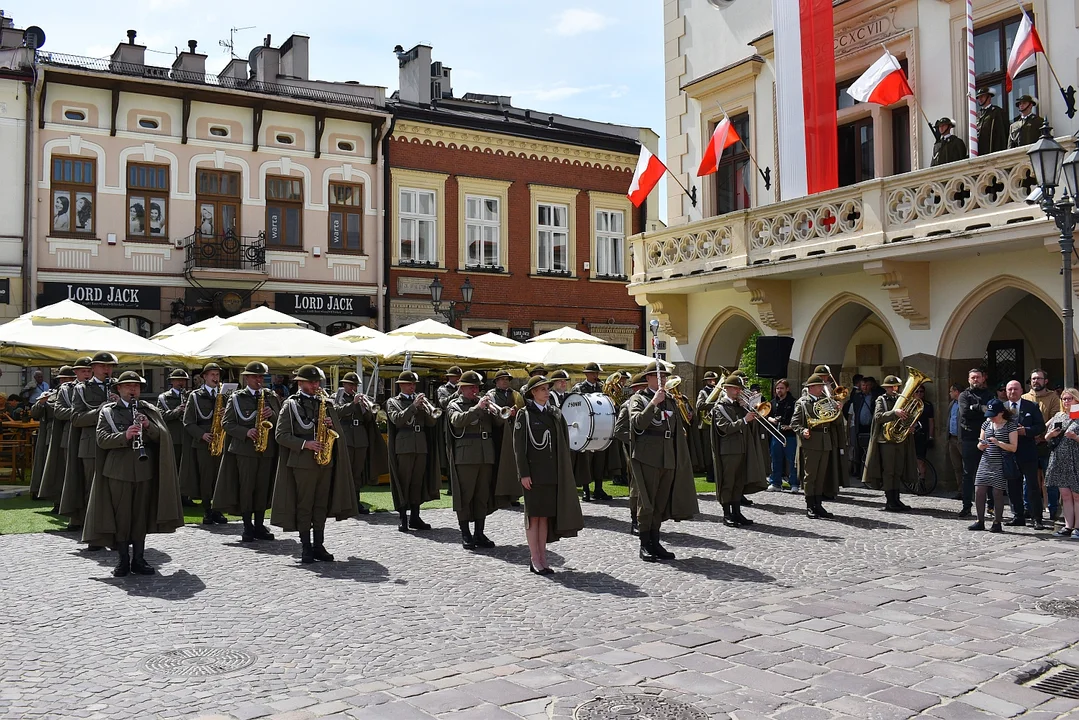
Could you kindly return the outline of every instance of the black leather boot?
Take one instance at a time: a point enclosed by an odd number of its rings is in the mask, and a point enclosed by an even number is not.
[[[112,573],[114,577],[124,577],[128,575],[130,571],[130,558],[127,542],[118,547],[118,564]]]
[[[306,564],[311,564],[315,562],[315,558],[311,541],[311,530],[306,530],[299,533],[302,547],[301,554],[301,563]]]
[[[816,496],[812,496],[806,495],[805,497],[807,509],[806,514],[809,519],[818,519],[821,517],[817,512],[817,500]]]
[[[371,510],[363,504],[358,494],[357,500],[358,514],[363,515],[369,515]]]
[[[583,501],[588,502],[592,500],[590,488],[587,482],[583,487]]]
[[[314,541],[313,544],[313,556],[315,560],[325,562],[334,562],[334,556],[327,551],[324,544],[324,526],[313,528]]]
[[[722,503],[722,521],[724,525],[734,527],[738,524],[732,509],[736,505],[729,503]]]
[[[644,531],[640,533],[640,547],[639,556],[641,560],[648,562],[656,562],[658,558],[654,552],[650,531]]]
[[[484,532],[485,528],[485,518],[481,518],[475,521],[475,532],[474,537],[476,546],[486,549],[490,549],[495,547],[495,543],[486,536]]]
[[[241,542],[248,543],[254,542],[256,538],[252,520],[252,513],[242,513],[241,517],[243,525],[243,530],[241,536]]]
[[[409,532],[409,527],[408,520],[407,511],[403,510],[399,510],[399,523],[398,530],[405,533]]]
[[[676,558],[675,554],[665,549],[660,542],[660,529],[657,527],[651,530],[650,533],[651,544],[653,552],[660,560],[671,560]]]
[[[638,519],[636,512],[631,512],[631,524],[630,531],[631,535],[639,535],[640,531]]]
[[[465,549],[472,550],[476,548],[476,541],[470,529],[468,521],[459,520],[459,525],[462,537],[462,544]]]
[[[900,512],[906,512],[912,510],[911,506],[907,505],[901,501],[901,490],[894,490],[894,503],[897,507]]]
[[[215,524],[226,524],[229,522],[225,516],[218,510],[215,509],[211,511],[211,516]]]
[[[603,480],[596,480],[593,495],[596,501],[608,501],[612,499],[610,495],[603,490],[602,485]]]
[[[741,526],[751,526],[755,522],[748,518],[742,513],[740,504],[732,504],[732,510],[736,523]]]
[[[422,520],[420,516],[420,505],[412,505],[410,509],[409,527],[418,530],[427,530],[431,529],[431,525]]]
[[[816,507],[816,511],[819,517],[826,519],[834,518],[834,514],[825,509],[822,503],[822,496],[815,496]]]
[[[743,495],[740,499],[738,505],[745,506],[753,506],[754,502],[749,498]]]
[[[253,525],[254,533],[254,537],[259,540],[274,540],[275,536],[265,525],[265,511],[255,512]]]
[[[146,562],[144,557],[145,545],[145,538],[133,541],[133,550],[130,568],[133,573],[144,575],[151,575],[155,574],[155,570]]]

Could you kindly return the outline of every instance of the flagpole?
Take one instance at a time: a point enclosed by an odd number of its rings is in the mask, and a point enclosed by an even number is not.
[[[1057,85],[1059,90],[1064,98],[1069,118],[1074,116],[1075,106],[1074,88],[1070,85],[1066,90],[1048,56],[1047,49],[1043,49],[1041,54]],[[1037,31],[1032,18],[1028,15],[1026,7],[1023,5],[1022,0],[1016,0],[1024,17],[1027,18],[1030,23],[1032,30],[1036,33]],[[1011,78],[1007,79],[1011,82]]]
[[[760,165],[756,160],[748,144],[740,135],[739,140],[743,145],[752,162],[761,176],[765,184],[765,190],[770,190],[771,186],[771,177],[770,170],[762,169]],[[729,116],[721,104],[717,100],[717,105],[723,113],[724,118],[730,122]]]
[[[684,186],[673,172],[664,164],[663,165],[664,169],[679,186],[690,200],[693,207],[697,206],[696,188],[694,188],[694,192],[692,193]]]
[[[908,78],[908,87],[910,87],[911,92],[911,96],[914,102],[916,108],[928,125],[935,139],[939,140],[939,135],[937,130],[923,110],[915,92],[909,83],[909,76]],[[890,55],[891,54],[886,45],[882,41],[881,46],[886,54]],[[905,71],[903,76],[906,76]]]
[[[968,90],[967,94],[968,114],[968,148],[970,157],[976,157],[979,153],[979,141],[977,121],[978,117],[976,96],[976,75],[974,41],[973,10],[973,0],[966,0],[966,30],[967,52],[967,80]]]

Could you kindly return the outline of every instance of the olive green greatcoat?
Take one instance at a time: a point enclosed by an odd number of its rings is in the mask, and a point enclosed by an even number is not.
[[[897,444],[885,441],[883,435],[884,425],[889,422],[900,419],[893,409],[899,395],[889,397],[886,393],[876,399],[870,439],[864,467],[862,480],[865,485],[873,489],[886,491],[903,490],[903,477],[912,487],[917,480],[917,463],[912,432],[905,441]],[[900,464],[901,475],[894,472]],[[886,465],[889,472],[885,473]]]
[[[937,140],[934,145],[931,166],[938,166],[966,159],[968,156],[968,152],[965,142],[960,138],[952,134],[948,134]]]
[[[1025,117],[1020,115],[1011,123],[1008,133],[1008,148],[1014,148],[1029,145],[1034,143],[1040,138],[1044,119],[1036,113],[1032,113]]]
[[[62,384],[55,396],[49,401],[53,418],[51,422],[50,433],[52,437],[49,442],[40,484],[35,497],[56,502],[61,498],[67,466],[67,447],[70,430],[70,422],[72,414],[71,397],[75,381]]]
[[[203,434],[211,432],[213,415],[217,396],[211,396],[204,385],[189,394],[182,422],[184,430],[183,439],[183,450],[179,472],[182,494],[191,498],[199,498],[209,502],[213,495],[213,487],[220,469],[221,456],[212,456],[209,451],[209,444],[201,438]],[[222,410],[227,405],[228,395],[218,385],[217,392],[222,398]]]
[[[668,396],[660,409],[650,403],[655,394],[650,390],[642,390],[629,399],[630,438],[629,451],[631,468],[642,507],[657,507],[655,494],[657,490],[655,475],[673,462],[674,478],[670,491],[669,501],[665,503],[665,511],[658,516],[652,516],[655,523],[671,520],[690,520],[700,511],[686,434],[680,414],[673,400]],[[653,436],[648,433],[659,412],[665,412],[668,420],[662,424],[670,429],[671,437]]]
[[[842,451],[841,439],[846,437],[844,420],[841,414],[837,420],[810,428],[809,421],[814,415],[812,408],[815,401],[820,399],[804,393],[796,402],[791,427],[798,439],[796,462],[801,476],[803,492],[808,496],[821,496],[833,499],[838,493],[842,477],[848,470]],[[803,438],[802,433],[807,427],[810,431],[810,438]]]
[[[717,501],[724,504],[739,502],[744,495],[763,490],[766,485],[770,465],[759,437],[761,430],[759,424],[763,419],[746,423],[747,410],[740,404],[723,395],[713,408],[711,435],[712,461],[715,473]]]
[[[396,512],[409,510],[409,488],[404,484],[410,480],[399,472],[398,456],[402,454],[415,454],[421,450],[425,456],[425,469],[420,490],[421,503],[440,499],[441,489],[441,467],[437,444],[438,422],[427,411],[417,410],[410,399],[400,394],[386,400],[389,470],[391,478],[391,492]]]
[[[261,454],[255,450],[254,443],[246,434],[262,419],[254,417],[259,397],[250,394],[246,389],[231,393],[226,401],[222,424],[227,436],[219,467],[212,503],[213,508],[225,513],[236,514],[264,511],[269,505],[276,468],[277,444],[271,427],[266,448]],[[250,496],[242,498],[239,456],[257,460],[257,467]],[[282,402],[278,396],[268,389],[264,389],[265,397],[265,406],[273,412],[272,423],[279,416]],[[246,421],[239,414],[251,418]]]
[[[978,151],[979,155],[985,155],[1007,149],[1009,136],[1009,123],[1005,111],[1000,107],[992,103],[978,109],[977,126]]]
[[[47,457],[48,449],[52,436],[53,417],[51,405],[49,399],[42,402],[35,402],[31,407],[30,414],[31,418],[39,422],[36,434],[34,453],[34,463],[32,469],[30,491],[32,497],[37,497],[39,493]]]
[[[699,391],[694,405],[695,415],[695,422],[691,431],[696,434],[699,438],[704,470],[708,469],[707,465],[712,462],[713,453],[712,444],[712,432],[710,426],[705,423],[705,418],[710,416],[714,403],[707,402],[709,396],[714,389],[714,386],[706,386]]]
[[[184,525],[184,515],[176,471],[176,463],[168,429],[158,409],[145,401],[138,401],[138,409],[152,424],[153,430],[144,432],[144,439],[154,471],[151,479],[144,481],[150,483],[149,515],[145,524],[147,533],[170,533]],[[130,452],[134,458],[136,451],[129,447],[122,450],[108,450],[98,445],[95,438],[95,476],[103,480],[93,482],[82,533],[82,542],[90,545],[117,546],[115,537],[118,522],[125,519],[116,517],[113,507],[111,483],[105,481],[103,474],[110,452]],[[95,431],[96,438],[99,428],[111,432],[104,418],[99,417],[99,424]]]
[[[170,389],[158,395],[157,402],[163,418],[170,432],[174,448],[181,457],[185,434],[183,423],[184,407],[183,407],[185,391],[178,393]]]
[[[69,517],[71,522],[78,526],[83,522],[92,486],[93,477],[86,477],[87,471],[92,468],[97,449],[95,434],[99,409],[108,399],[109,392],[103,384],[91,381],[76,384],[72,393],[72,409],[63,489],[60,501],[60,514]]]
[[[495,499],[496,482],[500,460],[495,447],[495,436],[503,433],[506,422],[499,416],[479,407],[479,397],[470,401],[456,394],[448,399],[442,418],[446,429],[445,445],[447,453],[449,475],[453,484],[453,508],[460,521],[473,521],[482,519],[498,508]],[[475,484],[475,478],[470,474],[465,478],[459,472],[459,465],[490,465],[490,483],[482,503],[476,501],[466,508],[464,500],[472,496],[476,488],[464,486],[461,482]],[[485,512],[477,518],[476,507],[485,507]]]
[[[335,397],[334,405],[345,431],[339,441],[346,444],[352,457],[353,483],[358,496],[364,484],[375,485],[380,476],[389,472],[386,440],[378,429],[375,415],[361,404],[353,402],[356,394],[347,392],[342,386],[338,391]]]

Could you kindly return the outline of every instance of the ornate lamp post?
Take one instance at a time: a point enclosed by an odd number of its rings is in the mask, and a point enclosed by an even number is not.
[[[1072,257],[1074,250],[1074,232],[1079,213],[1076,212],[1074,199],[1079,195],[1079,149],[1069,153],[1053,139],[1050,127],[1047,120],[1042,129],[1042,136],[1028,152],[1041,193],[1040,206],[1047,216],[1054,221],[1060,232],[1059,244],[1063,262],[1063,305],[1062,316],[1064,328],[1064,387],[1073,387],[1075,382],[1073,367],[1075,356],[1073,335],[1072,270]],[[1065,187],[1059,200],[1053,199],[1063,173]]]
[[[444,287],[436,276],[429,287],[432,305],[435,312],[446,318],[449,325],[454,328],[457,318],[469,314],[474,290],[469,278],[467,276],[461,288],[461,300],[449,300],[445,309],[442,306],[442,298]],[[459,303],[463,306],[458,308]]]

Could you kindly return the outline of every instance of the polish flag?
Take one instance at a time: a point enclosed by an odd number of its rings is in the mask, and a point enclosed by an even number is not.
[[[1069,419],[1079,419],[1079,405],[1071,405],[1069,409]]]
[[[1011,91],[1013,78],[1036,63],[1036,56],[1039,52],[1044,54],[1045,50],[1037,31],[1033,26],[1030,17],[1025,11],[1014,40],[1008,62],[1005,85],[1007,91]]]
[[[728,117],[724,116],[721,122],[717,125],[705,150],[697,173],[698,177],[705,176],[718,171],[718,165],[724,150],[737,142],[741,139],[732,125]]]
[[[884,106],[892,105],[903,98],[914,94],[898,61],[891,53],[887,52],[847,89],[848,94],[857,101],[874,103]]]
[[[642,144],[639,158],[627,196],[635,207],[640,207],[657,184],[667,170],[666,166],[646,148]]]
[[[772,0],[774,31],[779,180],[784,200],[835,189],[838,185],[838,132],[837,123],[833,0]]]

